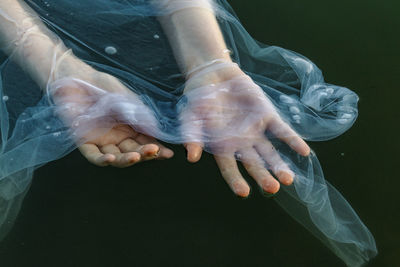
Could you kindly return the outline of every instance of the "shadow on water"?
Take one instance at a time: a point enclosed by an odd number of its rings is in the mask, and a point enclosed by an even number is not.
[[[149,162],[127,169],[98,168],[90,165],[76,152],[37,171],[31,189],[26,198],[15,227],[0,246],[0,266],[277,266],[344,266],[342,262],[271,200],[261,196],[253,182],[249,179],[253,189],[252,196],[246,200],[236,199],[219,176],[217,168],[211,157],[207,154],[200,163],[194,165],[184,162],[185,152],[177,145],[175,158],[169,161]],[[332,141],[310,144],[319,157],[327,179],[345,196],[375,236],[380,255],[367,266],[400,266],[397,256],[400,252],[397,242],[400,238],[398,205],[399,200],[395,150],[399,144],[395,128],[400,114],[396,105],[400,95],[396,79],[399,75],[400,20],[399,15],[400,1],[321,1],[257,0],[249,1],[231,0],[232,4],[248,31],[258,40],[290,49],[307,56],[321,68],[327,81],[351,88],[360,96],[360,116],[354,127],[342,136]]]

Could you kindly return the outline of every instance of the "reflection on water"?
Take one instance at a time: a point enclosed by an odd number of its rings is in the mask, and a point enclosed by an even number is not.
[[[246,201],[235,198],[220,177],[211,156],[207,156],[197,165],[185,163],[183,149],[175,146],[176,157],[169,161],[142,164],[125,170],[107,168],[101,169],[90,165],[76,152],[57,162],[48,165],[37,172],[31,190],[28,194],[15,228],[0,246],[1,266],[148,266],[153,265],[182,266],[345,266],[330,251],[291,218],[272,201],[261,196],[255,184],[249,179],[253,189],[252,196]],[[400,184],[394,166],[396,156],[389,153],[398,147],[397,134],[391,127],[400,115],[395,102],[400,97],[396,82],[400,74],[398,48],[400,44],[398,11],[400,7],[399,1],[321,1],[257,0],[249,1],[231,0],[232,4],[250,33],[260,41],[294,50],[308,57],[321,68],[327,81],[351,88],[360,96],[360,116],[353,128],[342,136],[329,142],[310,144],[318,155],[328,180],[346,197],[375,236],[380,254],[369,266],[395,266],[399,263],[395,257],[400,251],[400,247],[395,243],[400,237],[398,222],[398,188]]]

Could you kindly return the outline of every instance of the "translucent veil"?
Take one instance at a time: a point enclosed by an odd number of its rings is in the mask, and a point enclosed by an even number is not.
[[[145,0],[83,0],[79,1],[61,0],[25,0],[27,4],[38,13],[49,29],[57,35],[70,50],[78,57],[97,70],[112,75],[138,96],[106,92],[101,85],[78,76],[63,77],[57,74],[59,67],[57,63],[63,55],[54,57],[51,76],[46,84],[47,92],[43,92],[12,58],[0,53],[0,121],[1,137],[0,160],[0,238],[9,230],[31,182],[34,169],[64,156],[86,141],[82,138],[91,128],[93,123],[101,123],[104,130],[110,129],[115,122],[106,116],[111,112],[118,115],[119,121],[135,126],[136,130],[146,133],[166,142],[178,144],[186,142],[188,136],[204,143],[206,151],[216,154],[221,153],[213,144],[236,138],[242,138],[251,120],[247,113],[255,114],[266,111],[257,106],[244,108],[244,118],[239,127],[225,128],[222,132],[200,135],[193,132],[179,134],[182,123],[178,114],[183,113],[193,98],[212,99],[216,93],[224,93],[224,85],[218,85],[211,91],[202,87],[182,97],[185,86],[185,77],[180,70],[166,36],[157,19],[161,11]],[[320,141],[332,139],[349,129],[357,118],[357,95],[347,88],[325,83],[320,70],[308,59],[294,52],[275,46],[264,45],[254,40],[245,30],[229,5],[225,0],[213,1],[213,8],[234,62],[250,77],[275,107],[281,118],[305,140]],[[315,235],[349,266],[361,266],[377,253],[374,238],[342,195],[326,181],[317,158],[313,152],[307,157],[298,155],[287,145],[272,135],[270,139],[280,156],[295,174],[294,186],[283,186],[275,199],[286,211]],[[77,115],[68,127],[58,114],[68,105],[60,105],[52,97],[52,92],[72,84],[90,91],[88,100],[96,103]],[[245,78],[239,78],[236,82],[239,87],[248,82]],[[217,62],[216,68],[225,67],[224,62]],[[147,112],[153,112],[155,120],[147,116]]]

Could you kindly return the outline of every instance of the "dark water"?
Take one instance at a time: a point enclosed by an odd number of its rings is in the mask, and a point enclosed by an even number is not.
[[[271,200],[261,197],[254,183],[249,179],[254,191],[247,201],[235,198],[218,174],[218,169],[208,154],[196,165],[186,163],[184,149],[177,146],[175,158],[169,161],[149,162],[128,169],[98,168],[90,165],[76,152],[59,161],[50,164],[38,170],[14,228],[0,247],[0,266],[241,266],[345,266],[316,239],[292,219]],[[327,1],[308,0],[302,1],[276,0],[231,0],[232,4],[249,32],[260,41],[294,50],[310,58],[324,71],[326,81],[351,88],[360,95],[360,116],[354,127],[342,136],[329,142],[311,143],[321,162],[327,179],[345,196],[375,236],[380,255],[367,266],[400,266],[399,253],[400,182],[398,167],[399,163],[398,148],[399,98],[400,57],[398,51],[400,44],[400,1],[347,1],[343,0]]]

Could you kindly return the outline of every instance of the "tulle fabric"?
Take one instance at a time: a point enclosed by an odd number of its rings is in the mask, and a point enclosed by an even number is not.
[[[270,141],[281,161],[281,165],[266,164],[266,168],[292,171],[295,175],[294,186],[282,186],[275,199],[286,211],[315,235],[349,266],[361,266],[377,253],[373,237],[343,196],[325,180],[321,167],[313,151],[308,157],[299,156],[277,133],[264,132],[269,118],[276,115],[306,140],[321,141],[335,138],[350,128],[357,117],[357,95],[347,88],[325,83],[320,70],[308,59],[294,52],[275,46],[269,46],[256,42],[245,30],[226,1],[221,0],[211,3],[234,61],[247,74],[216,84],[212,83],[199,85],[188,93],[183,95],[187,83],[177,64],[169,44],[156,17],[177,11],[170,9],[164,13],[151,2],[138,0],[116,0],[53,1],[27,0],[28,4],[36,11],[51,29],[75,55],[97,70],[106,74],[98,84],[99,77],[89,79],[84,75],[60,75],[58,69],[63,55],[54,56],[52,71],[47,83],[45,94],[10,58],[0,54],[0,91],[1,95],[0,108],[1,141],[0,160],[0,238],[10,228],[32,179],[34,169],[64,156],[86,141],[89,132],[100,125],[103,130],[96,133],[100,135],[118,123],[130,124],[136,130],[170,143],[179,144],[190,141],[203,143],[207,151],[214,154],[235,153],[239,161],[241,149],[248,140],[265,136]],[[238,97],[253,96],[252,102],[246,102],[239,106],[214,101],[220,95]],[[232,67],[232,63],[216,62],[196,73],[197,78],[217,70]],[[195,113],[195,110],[218,111],[211,121]],[[86,93],[78,99],[65,92],[72,88],[77,88]],[[242,116],[236,117],[239,109]]]

